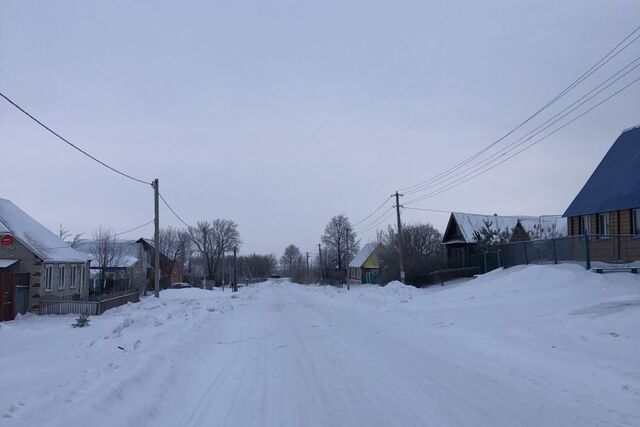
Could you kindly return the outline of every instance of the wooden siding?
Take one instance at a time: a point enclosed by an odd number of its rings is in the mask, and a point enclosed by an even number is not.
[[[609,212],[609,234],[621,234],[623,235],[632,233],[632,223],[631,210],[623,210],[617,211]],[[580,235],[580,223],[581,217],[570,217],[568,220],[568,235],[571,236]],[[598,215],[589,215],[591,227],[591,234],[600,234],[597,227]]]

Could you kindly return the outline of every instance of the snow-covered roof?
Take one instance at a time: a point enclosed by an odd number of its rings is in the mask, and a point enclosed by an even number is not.
[[[528,233],[532,234],[532,238],[540,239],[567,236],[567,220],[559,215],[529,216],[506,216],[473,214],[457,212],[453,212],[452,217],[455,221],[465,243],[471,243],[475,241],[475,232],[481,230],[486,224],[490,224],[491,229],[497,231],[512,231],[519,221],[523,227]],[[460,239],[452,240],[447,239],[447,234],[443,243],[462,243]]]
[[[0,259],[0,268],[6,268],[18,262],[20,260],[12,259]]]
[[[19,242],[26,247],[39,258],[46,262],[85,262],[89,259],[85,254],[70,247],[70,245],[62,240],[56,235],[8,200],[0,198],[0,234],[5,233],[10,233]]]
[[[364,245],[349,264],[349,268],[361,268],[362,266],[367,260],[375,251],[379,245],[378,243],[369,243]]]
[[[132,266],[141,259],[142,253],[142,248],[140,243],[135,240],[116,240],[115,244],[118,246],[119,255],[114,261],[114,265],[110,265],[111,268],[127,268]],[[95,268],[99,267],[97,261],[92,253],[92,251],[95,241],[88,239],[82,239],[77,244],[78,250],[87,254],[88,258],[91,262],[91,268]]]

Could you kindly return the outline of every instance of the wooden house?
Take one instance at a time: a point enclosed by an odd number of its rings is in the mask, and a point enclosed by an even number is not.
[[[347,280],[352,284],[378,283],[379,281],[380,269],[378,255],[383,246],[378,243],[369,243],[364,245],[349,264]]]
[[[614,143],[581,190],[566,210],[563,216],[567,218],[569,235],[629,235],[640,236],[640,126],[625,130]]]
[[[530,216],[511,216],[487,215],[453,212],[450,216],[442,241],[447,249],[448,268],[470,268],[475,267],[484,273],[500,266],[499,255],[495,251],[487,258],[486,254],[488,247],[494,243],[503,243],[525,238],[535,240],[566,236],[566,222],[560,215]],[[481,243],[484,240],[493,240],[490,242]]]
[[[569,236],[589,235],[590,260],[608,263],[632,263],[640,261],[640,125],[626,130],[618,137],[586,183],[562,216],[567,217]]]

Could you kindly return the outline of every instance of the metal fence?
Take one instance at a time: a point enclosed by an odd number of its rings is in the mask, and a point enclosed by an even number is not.
[[[51,296],[41,297],[39,304],[39,314],[53,314],[57,315],[78,314],[99,315],[103,313],[107,310],[130,302],[134,303],[139,301],[139,294],[137,290],[132,291],[129,291],[108,295],[86,298],[82,299],[76,296]]]
[[[544,240],[524,241],[504,244],[499,246],[500,264],[504,267],[527,264],[543,264],[574,263],[579,264],[588,269],[597,266],[604,267],[609,266],[626,267],[640,265],[640,235],[590,235],[588,236],[573,236]]]

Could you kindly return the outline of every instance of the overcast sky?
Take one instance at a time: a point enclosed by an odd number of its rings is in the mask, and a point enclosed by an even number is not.
[[[343,212],[357,223],[397,188],[409,186],[445,170],[497,139],[572,82],[640,23],[639,1],[480,1],[454,2],[406,1],[45,1],[5,0],[0,3],[0,90],[73,142],[112,165],[146,181],[159,178],[161,191],[187,223],[224,217],[236,221],[244,241],[242,252],[273,252],[280,255],[289,242],[313,252],[328,219]],[[0,99],[0,138],[2,166],[0,196],[9,199],[54,231],[60,223],[73,232],[91,233],[99,225],[121,232],[153,219],[152,188],[115,175],[68,147]],[[534,215],[562,213],[621,131],[640,123],[640,83],[522,155],[465,184],[412,206],[465,212]],[[640,39],[576,90],[571,102],[640,54]],[[406,222],[430,222],[442,230],[448,218],[446,214],[404,210]],[[180,226],[178,220],[162,207],[161,225]],[[152,235],[151,225],[127,236]],[[373,236],[373,230],[361,236],[364,244]]]

